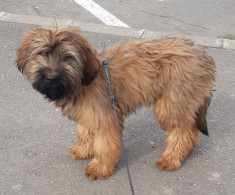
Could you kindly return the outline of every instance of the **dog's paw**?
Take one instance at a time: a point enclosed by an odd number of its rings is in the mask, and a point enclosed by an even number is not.
[[[180,168],[181,167],[181,163],[179,159],[180,158],[174,158],[173,156],[169,156],[167,155],[161,154],[159,158],[155,161],[155,163],[158,168],[162,170],[173,171]]]
[[[108,178],[114,171],[114,166],[108,166],[101,163],[99,163],[95,160],[97,159],[93,159],[85,168],[84,171],[84,175],[91,180],[96,180],[96,179],[100,180],[104,180]]]
[[[91,158],[93,157],[91,153],[92,152],[89,152],[81,147],[82,146],[76,145],[72,146],[69,148],[68,154],[75,159],[86,159]]]

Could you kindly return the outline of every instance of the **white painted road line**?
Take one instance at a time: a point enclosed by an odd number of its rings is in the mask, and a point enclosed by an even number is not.
[[[91,0],[73,0],[77,3],[91,13],[107,25],[114,26],[130,28],[129,27],[128,25],[121,21],[117,18],[102,7],[98,5],[98,4]]]
[[[162,36],[166,36],[173,35],[167,33],[147,30],[143,29],[136,29],[119,27],[103,25],[104,24],[94,24],[85,22],[69,20],[65,19],[59,19],[47,17],[34,16],[24,15],[13,14],[0,11],[0,22],[9,22],[23,24],[29,24],[41,26],[41,25],[48,26],[54,26],[55,22],[59,22],[62,26],[74,26],[78,27],[80,31],[105,34],[109,34],[117,36],[133,37],[134,38],[140,39],[157,38],[161,38]],[[185,37],[192,40],[196,45],[218,48],[229,49],[235,49],[235,40],[227,39],[212,37],[206,37],[196,36],[182,35]],[[175,34],[174,37],[180,36]]]
[[[0,18],[5,14],[7,13],[4,12],[0,12]]]

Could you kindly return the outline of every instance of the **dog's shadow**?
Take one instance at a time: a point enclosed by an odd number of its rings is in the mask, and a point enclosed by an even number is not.
[[[126,118],[124,125],[125,125],[123,139],[124,147],[124,151],[126,155],[129,164],[131,165],[132,163],[137,162],[147,156],[150,156],[154,159],[149,159],[151,162],[155,160],[160,153],[164,151],[165,145],[165,141],[166,137],[163,130],[160,127],[152,111],[152,107],[150,108],[143,108],[139,110],[135,113]],[[117,165],[116,170],[121,169],[126,166],[124,157],[123,153]]]

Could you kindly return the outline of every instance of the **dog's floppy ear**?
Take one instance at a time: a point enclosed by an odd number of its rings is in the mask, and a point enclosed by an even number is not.
[[[33,32],[35,31],[30,30],[26,32],[24,37],[21,42],[19,49],[18,47],[17,56],[16,63],[19,70],[23,73],[26,63],[27,56],[29,55],[29,46],[32,41],[33,38],[35,33]]]
[[[90,83],[94,80],[98,73],[98,60],[97,60],[95,55],[92,49],[91,48],[87,50],[86,51],[86,52],[84,64],[83,76],[82,83],[83,85],[87,85],[92,84]]]
[[[77,29],[73,29],[73,33],[72,31],[75,46],[81,57],[84,65],[83,70],[83,74],[82,85],[87,85],[91,84],[94,79],[97,75],[98,71],[99,63],[97,59],[94,51],[91,47],[89,43],[85,38],[81,36],[77,33]]]

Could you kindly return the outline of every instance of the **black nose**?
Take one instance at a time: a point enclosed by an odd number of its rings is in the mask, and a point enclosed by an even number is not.
[[[47,75],[46,78],[47,83],[48,82],[52,82],[56,80],[57,78],[57,76],[55,75]]]

